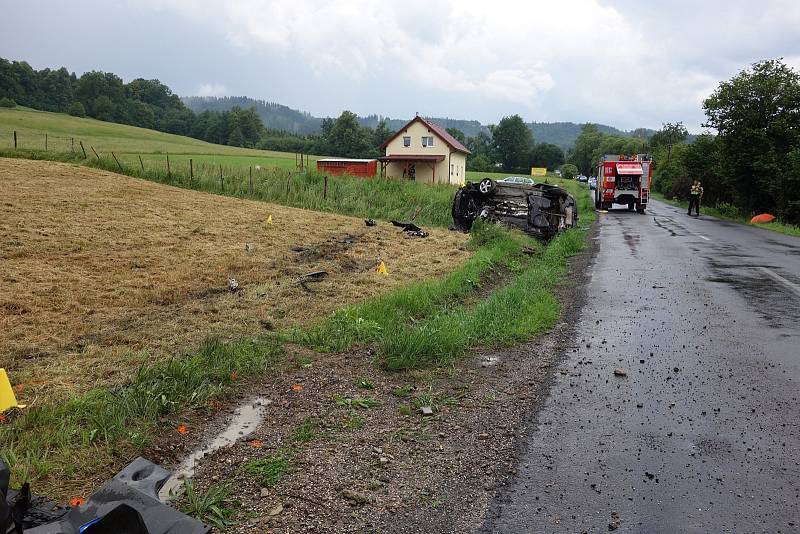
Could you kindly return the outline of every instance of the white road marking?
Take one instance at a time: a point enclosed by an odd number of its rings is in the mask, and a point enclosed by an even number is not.
[[[700,234],[695,234],[699,237],[705,240],[710,241],[710,238],[707,237]]]
[[[765,267],[759,267],[763,272],[775,280],[783,284],[800,296],[800,286],[788,280],[780,275],[769,269]]]

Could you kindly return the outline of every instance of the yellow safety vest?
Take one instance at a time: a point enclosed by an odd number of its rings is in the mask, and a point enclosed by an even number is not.
[[[692,185],[691,188],[691,195],[700,195],[701,191],[701,186],[697,185]]]

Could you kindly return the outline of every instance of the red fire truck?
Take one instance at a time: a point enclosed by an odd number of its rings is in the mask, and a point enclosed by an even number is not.
[[[595,191],[595,208],[600,209],[609,209],[615,204],[627,205],[629,210],[644,213],[648,202],[652,172],[652,156],[645,154],[639,154],[631,156],[617,155],[605,155],[600,160],[597,173],[597,187]]]

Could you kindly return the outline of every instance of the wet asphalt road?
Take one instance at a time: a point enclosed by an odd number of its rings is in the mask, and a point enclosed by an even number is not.
[[[568,352],[555,376],[549,398],[544,402],[521,449],[517,478],[501,493],[483,529],[488,532],[607,532],[616,526],[616,532],[800,532],[800,239],[706,217],[688,218],[682,210],[654,201],[645,215],[615,210],[599,217],[598,247],[574,347]],[[623,369],[628,376],[614,376],[615,367]]]

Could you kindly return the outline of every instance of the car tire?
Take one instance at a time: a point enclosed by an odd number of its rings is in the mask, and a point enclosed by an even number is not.
[[[456,228],[463,231],[470,230],[474,221],[477,217],[477,209],[470,195],[466,190],[462,188],[457,191],[454,197],[451,211],[454,223]]]
[[[484,178],[479,182],[478,189],[481,194],[487,196],[492,194],[495,190],[497,186],[495,181],[489,178]]]

